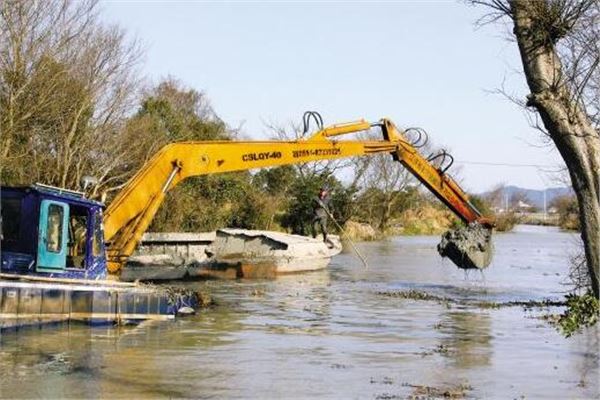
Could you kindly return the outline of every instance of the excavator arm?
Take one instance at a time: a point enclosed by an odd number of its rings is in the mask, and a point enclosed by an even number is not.
[[[408,142],[403,132],[399,131],[391,121],[384,119],[381,126],[384,138],[398,143],[398,147],[395,153],[391,153],[394,160],[398,161],[405,167],[431,192],[443,203],[457,215],[464,223],[469,224],[474,222],[478,222],[490,228],[492,224],[490,220],[482,216],[479,211],[469,200],[467,195],[453,178],[444,172],[449,168],[436,167],[431,163],[432,159],[425,158],[414,145]]]
[[[331,126],[321,129],[308,138],[294,141],[218,141],[173,143],[162,148],[127,184],[111,203],[104,215],[105,240],[108,244],[108,268],[111,273],[118,273],[141,239],[163,201],[166,193],[184,179],[195,176],[301,163],[313,161],[388,153],[401,163],[462,220],[467,224],[477,221],[486,223],[476,208],[468,201],[468,197],[455,181],[441,170],[435,167],[408,141],[403,132],[397,129],[391,121],[384,119],[379,122],[372,124],[364,120]],[[383,136],[381,140],[337,140],[338,136],[366,130],[380,126]]]

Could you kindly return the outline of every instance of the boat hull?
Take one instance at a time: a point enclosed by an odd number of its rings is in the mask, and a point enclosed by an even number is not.
[[[197,297],[191,294],[174,294],[164,289],[156,289],[120,283],[69,283],[46,281],[7,279],[5,274],[0,282],[0,331],[61,322],[77,322],[95,325],[105,325],[133,323],[149,320],[172,320],[183,307],[198,308]]]
[[[326,269],[332,257],[340,253],[342,248],[339,236],[329,235],[330,243],[325,243],[321,240],[303,236],[267,231],[236,229],[223,229],[211,234],[186,234],[184,241],[181,234],[164,234],[158,239],[153,238],[156,244],[145,246],[152,249],[160,248],[160,252],[145,253],[141,252],[125,267],[120,278],[125,281],[144,280],[172,280],[190,278],[236,279],[241,278],[272,278],[278,275]],[[189,250],[188,241],[193,244],[200,243],[202,239],[204,248],[200,258],[197,254],[192,258],[188,258]],[[210,238],[211,242],[206,242],[206,238]]]

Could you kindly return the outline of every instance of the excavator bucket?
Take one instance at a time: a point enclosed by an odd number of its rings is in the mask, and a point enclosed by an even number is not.
[[[474,222],[466,226],[456,229],[449,230],[442,235],[442,239],[437,248],[440,256],[449,258],[458,268],[465,269],[483,269],[489,266],[493,255],[493,245],[491,239],[492,233],[492,229],[483,225],[478,222]]]

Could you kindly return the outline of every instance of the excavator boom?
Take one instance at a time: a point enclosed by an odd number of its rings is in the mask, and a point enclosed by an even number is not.
[[[104,215],[105,240],[108,244],[109,271],[116,274],[135,249],[163,201],[166,193],[184,179],[195,176],[301,163],[313,161],[388,153],[400,162],[461,219],[467,224],[477,221],[485,222],[476,208],[468,201],[468,197],[455,181],[440,169],[433,166],[407,139],[403,133],[395,127],[391,121],[385,119],[373,125],[363,120],[324,128],[307,138],[294,141],[218,141],[173,143],[162,148],[129,182],[110,204]],[[380,126],[383,136],[382,140],[338,140],[332,138],[369,129],[375,126]]]

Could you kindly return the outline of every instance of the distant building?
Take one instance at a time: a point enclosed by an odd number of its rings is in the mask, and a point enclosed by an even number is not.
[[[521,200],[519,200],[516,205],[515,208],[517,212],[527,213],[528,212],[532,212],[534,208],[533,206]]]

